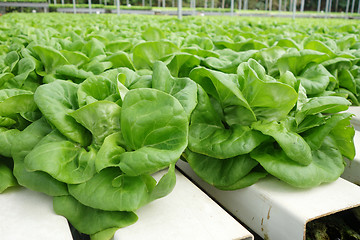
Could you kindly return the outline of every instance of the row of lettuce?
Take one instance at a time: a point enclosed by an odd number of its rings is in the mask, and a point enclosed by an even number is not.
[[[175,185],[175,163],[180,158],[188,162],[195,172],[208,183],[226,191],[250,186],[269,174],[296,187],[307,188],[336,180],[345,169],[344,157],[353,160],[355,153],[353,141],[354,131],[350,124],[351,115],[343,112],[351,105],[360,105],[360,48],[358,22],[323,21],[320,25],[310,25],[306,20],[290,23],[273,20],[217,18],[186,18],[181,22],[174,18],[165,17],[97,16],[80,15],[74,16],[56,14],[42,15],[11,14],[2,17],[0,57],[0,191],[18,184],[54,197],[55,212],[66,217],[78,231],[88,234],[94,239],[110,239],[117,229],[136,222],[137,218],[135,211],[146,204],[170,193]],[[164,169],[161,179],[153,179],[152,174]]]
[[[164,7],[142,6],[127,6],[121,3],[120,8],[122,10],[140,10],[151,11],[162,12],[171,11],[176,12],[178,8],[174,7]],[[209,8],[197,7],[196,10],[198,12],[223,12],[223,13],[232,11],[228,8]],[[106,5],[102,4],[92,4],[91,7],[95,9],[97,8],[101,9],[110,10],[116,10],[117,8],[116,3],[114,4],[110,4]],[[59,8],[72,8],[75,6],[72,4],[61,4],[57,3],[59,4],[49,4],[50,9],[55,11]],[[78,8],[89,8],[89,4],[76,4],[77,9]],[[192,8],[188,7],[184,7],[183,6],[182,11],[196,11]]]
[[[4,2],[5,3],[45,3],[45,4],[49,3],[50,11],[56,11],[63,8],[74,8],[74,3],[65,3],[65,4],[58,2],[54,4],[53,1],[49,2],[48,0],[0,0],[0,3]],[[133,10],[154,11],[158,12],[167,11],[177,11],[177,7],[163,7],[143,6],[139,6],[135,5],[131,6],[126,6],[124,3],[120,5],[121,10]],[[96,3],[91,5],[92,9],[117,10],[116,1],[114,4],[113,2],[109,4]],[[198,12],[221,12],[223,13],[232,11],[228,8],[211,8],[197,7],[196,10]],[[89,8],[89,4],[83,3],[79,3],[81,4],[76,4],[76,8]],[[194,11],[194,9],[189,7],[183,7],[182,10],[185,11]]]

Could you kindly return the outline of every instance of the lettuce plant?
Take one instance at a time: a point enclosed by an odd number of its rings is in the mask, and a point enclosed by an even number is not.
[[[350,104],[346,99],[336,96],[328,96],[314,97],[309,99],[299,97],[307,91],[302,85],[300,80],[295,78],[293,74],[284,74],[278,81],[265,73],[265,69],[255,60],[251,59],[239,65],[237,74],[226,74],[204,68],[196,68],[190,73],[190,77],[199,84],[198,97],[198,103],[191,116],[189,135],[189,144],[184,156],[196,173],[209,183],[221,189],[229,190],[249,186],[268,173],[296,187],[312,187],[324,182],[334,181],[341,175],[344,169],[343,155],[353,160],[354,156],[354,146],[352,140],[355,131],[350,125],[351,115],[339,112],[347,109]]]

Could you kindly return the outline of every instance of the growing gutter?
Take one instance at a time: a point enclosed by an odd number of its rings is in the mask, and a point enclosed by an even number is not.
[[[348,110],[345,112],[348,112],[354,114],[354,115],[351,120],[352,125],[353,125],[356,130],[360,131],[360,106],[350,106]]]
[[[15,239],[38,240],[42,239],[61,240],[71,240],[73,239],[69,228],[68,221],[63,217],[54,213],[52,202],[52,197],[21,187],[17,187],[15,188],[11,188],[0,194],[0,239]]]
[[[132,240],[136,239],[157,240],[182,240],[186,239],[207,240],[254,240],[253,235],[236,220],[182,174],[176,170],[176,183],[175,187],[171,193],[165,197],[152,202],[141,208],[136,212],[139,218],[137,222],[130,226],[120,229],[115,233],[114,240]],[[155,174],[154,178],[158,178],[164,174],[160,172]]]
[[[180,161],[176,164],[185,174],[221,205],[230,212],[237,218],[263,238],[267,240],[306,240],[306,225],[312,221],[342,211],[351,209],[360,206],[360,187],[352,183],[341,178],[334,182],[309,189],[301,189],[295,188],[273,177],[268,177],[249,187],[234,191],[222,191],[204,182],[195,174],[187,163]]]

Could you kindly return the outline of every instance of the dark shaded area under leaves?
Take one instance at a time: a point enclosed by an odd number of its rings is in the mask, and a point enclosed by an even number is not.
[[[321,218],[313,221],[307,224],[306,233],[307,233],[306,240],[360,240],[360,207],[354,209],[337,213],[332,215]]]
[[[70,222],[69,224],[70,229],[73,239],[76,240],[90,240],[90,236],[85,234],[81,233],[72,226]]]

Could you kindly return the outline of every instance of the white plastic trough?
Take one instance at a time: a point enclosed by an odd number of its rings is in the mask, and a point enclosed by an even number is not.
[[[143,207],[137,211],[139,219],[136,223],[132,225],[119,230],[115,233],[114,240],[132,240],[136,239],[157,240],[185,240],[189,239],[204,240],[252,240],[254,236],[238,222],[182,174],[176,170],[177,181],[175,188],[168,196],[157,200]],[[155,178],[161,176],[158,173]]]
[[[354,160],[350,161],[347,158],[346,161],[347,165],[343,174],[342,177],[343,178],[358,185],[360,185],[360,131],[355,131],[354,141],[356,153]]]
[[[360,106],[350,106],[348,110],[345,112],[348,112],[354,114],[353,118],[351,120],[352,125],[353,125],[356,130],[360,131]]]
[[[280,181],[273,177],[268,177],[249,187],[234,191],[221,191],[199,179],[192,170],[187,163],[180,161],[176,165],[191,179],[195,182],[206,192],[231,213],[263,238],[267,240],[305,240],[306,234],[306,224],[313,220],[345,210],[360,206],[360,187],[341,178],[334,182],[329,184],[324,184],[318,187],[306,190],[294,188]]]
[[[67,220],[63,217],[55,214],[52,204],[52,198],[43,194],[39,193],[20,187],[16,187],[7,190],[0,195],[0,239],[9,240],[16,240],[20,239],[33,240],[73,240]]]

